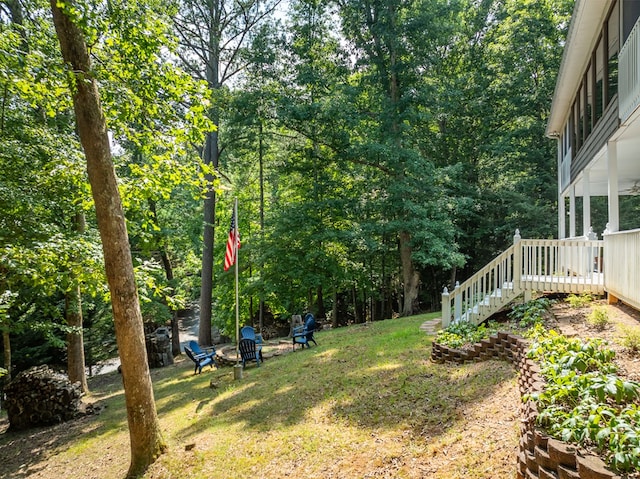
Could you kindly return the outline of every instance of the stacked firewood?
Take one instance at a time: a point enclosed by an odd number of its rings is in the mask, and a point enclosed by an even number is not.
[[[50,425],[66,421],[86,412],[81,400],[83,394],[79,383],[72,384],[66,375],[55,372],[46,365],[33,367],[20,373],[5,387],[6,399],[4,405],[7,411],[11,430],[21,430],[37,426]]]

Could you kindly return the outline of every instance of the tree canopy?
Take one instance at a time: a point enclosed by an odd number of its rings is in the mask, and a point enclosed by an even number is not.
[[[232,278],[220,270],[233,196],[240,199],[239,227],[243,241],[241,273],[243,321],[255,321],[259,302],[276,318],[311,309],[338,324],[437,308],[441,288],[467,275],[506,246],[516,227],[529,236],[551,237],[555,229],[554,153],[543,132],[571,1],[346,1],[295,1],[248,7],[246,17],[222,1],[206,11],[191,2],[175,2],[161,12],[154,3],[79,5],[77,15],[87,30],[115,152],[116,167],[136,263],[159,266],[142,284],[151,302],[164,303],[169,311],[198,299],[202,266],[202,199],[213,191],[214,179],[225,184],[205,224],[217,225],[211,258],[213,324],[229,334],[232,321]],[[22,290],[11,321],[20,323],[19,305],[29,297],[52,298],[46,288],[34,294],[38,281],[64,290],[66,282],[53,281],[42,244],[52,242],[50,250],[74,248],[73,215],[82,210],[87,216],[87,231],[78,239],[96,242],[95,223],[60,57],[55,51],[53,27],[43,4],[3,2],[3,65],[1,243],[3,254],[3,290]],[[92,305],[104,289],[104,277],[97,273],[91,279],[79,278]],[[205,137],[215,131],[215,163],[208,156]],[[70,267],[60,254],[52,267],[60,272]],[[80,266],[96,255],[73,256]],[[205,56],[214,40],[218,57]],[[27,273],[32,265],[41,279]],[[170,318],[169,312],[148,320]],[[82,275],[96,269],[80,267]],[[164,272],[172,265],[171,280]]]

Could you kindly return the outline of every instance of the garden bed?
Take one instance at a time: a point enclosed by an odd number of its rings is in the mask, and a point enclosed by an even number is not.
[[[513,361],[520,372],[520,394],[528,400],[523,408],[518,477],[554,477],[603,478],[618,477],[609,469],[616,468],[622,472],[622,477],[640,477],[638,458],[640,451],[634,444],[637,440],[638,416],[637,408],[638,386],[634,381],[639,377],[639,368],[637,332],[639,327],[637,312],[624,306],[609,306],[601,302],[588,301],[583,304],[559,302],[548,308],[553,314],[540,314],[532,324],[538,324],[537,330],[552,328],[574,339],[558,336],[547,347],[547,351],[540,350],[537,358],[527,358],[527,352],[530,347],[525,340],[515,334],[506,332],[493,333],[477,342],[461,345],[459,339],[446,332],[437,336],[447,341],[453,339],[454,348],[434,341],[431,358],[437,362],[455,362],[480,361],[494,357]],[[573,455],[568,464],[551,459],[546,445],[534,444],[534,436],[542,434],[544,424],[554,430],[553,434]],[[560,359],[552,357],[556,350],[569,349],[568,366],[556,367]],[[585,374],[579,377],[579,387],[568,382],[566,371],[573,373],[581,368]],[[602,461],[595,455],[596,449],[609,451],[605,458],[613,466],[607,469]],[[584,401],[583,396],[596,395],[601,402],[590,400]],[[607,362],[615,353],[615,375],[612,366]],[[542,372],[539,361],[547,362],[547,368]],[[606,346],[601,353],[599,344],[605,340]],[[595,359],[583,359],[588,352]],[[519,316],[506,329],[512,329]],[[467,333],[467,338],[475,338],[474,333]],[[589,372],[600,367],[604,372]],[[464,331],[464,327],[456,327],[454,331]],[[580,442],[580,447],[567,441]],[[577,397],[567,398],[572,393]],[[543,408],[539,415],[538,406]]]

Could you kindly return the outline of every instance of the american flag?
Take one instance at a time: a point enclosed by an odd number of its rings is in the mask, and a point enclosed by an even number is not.
[[[224,264],[224,271],[226,271],[235,263],[237,254],[237,249],[241,247],[239,233],[236,229],[235,220],[235,213],[232,213],[231,222],[226,248]]]

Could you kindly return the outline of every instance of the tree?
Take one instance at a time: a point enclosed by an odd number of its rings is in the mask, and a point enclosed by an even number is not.
[[[442,181],[444,174],[436,165],[431,151],[420,150],[416,126],[432,116],[436,99],[430,95],[429,81],[434,82],[434,66],[441,60],[440,55],[455,38],[456,13],[459,6],[456,2],[417,2],[364,0],[347,2],[338,0],[339,11],[345,36],[352,46],[358,69],[353,78],[360,91],[360,98],[352,103],[359,105],[360,126],[353,155],[377,170],[374,177],[378,189],[386,193],[375,200],[380,203],[388,231],[397,238],[402,275],[402,315],[411,315],[416,308],[421,280],[421,266],[449,267],[462,262],[455,243],[454,229],[447,206],[448,195]],[[432,131],[430,124],[423,134],[430,135]]]
[[[143,326],[128,238],[114,167],[112,161],[106,123],[102,110],[97,84],[92,75],[91,64],[84,33],[76,23],[80,20],[74,2],[59,6],[57,0],[51,0],[51,8],[63,58],[68,65],[72,76],[73,101],[79,135],[87,160],[87,170],[93,196],[103,248],[106,274],[110,288],[117,341],[121,360],[131,444],[131,461],[127,477],[138,477],[163,452],[166,447],[161,433],[154,400],[146,353]]]
[[[182,0],[179,13],[175,18],[177,31],[181,45],[181,58],[185,67],[195,78],[205,80],[217,100],[223,97],[225,93],[223,89],[245,66],[245,60],[241,53],[252,30],[264,19],[272,13],[281,0],[236,2],[227,0],[212,0],[204,5],[196,0]],[[200,306],[199,343],[207,345],[211,344],[211,320],[212,304],[216,194],[213,188],[206,192],[204,208]],[[205,164],[218,171],[221,148],[219,142],[220,114],[219,100],[207,111],[209,118],[216,126],[218,130],[208,133],[202,153]],[[208,178],[212,183],[215,175],[209,170]]]
[[[74,218],[81,216],[82,189],[78,187],[83,181],[82,171],[76,166],[78,157],[72,149],[76,143],[71,120],[64,110],[70,105],[56,95],[56,75],[42,77],[41,71],[60,72],[60,58],[51,52],[55,49],[53,26],[44,20],[43,14],[31,3],[5,2],[10,14],[10,27],[3,31],[3,39],[12,45],[6,51],[16,51],[11,60],[2,54],[2,62],[4,69],[1,133],[3,142],[2,169],[5,173],[3,180],[11,206],[2,205],[6,223],[13,223],[9,234],[5,234],[5,225],[0,225],[0,248],[22,246],[25,251],[33,247],[33,241],[42,242],[48,236],[54,237],[59,231],[66,234],[70,243],[74,243]],[[65,294],[65,316],[67,323],[58,326],[66,332],[68,341],[67,354],[69,380],[80,383],[83,389],[87,391],[83,352],[80,280],[74,277],[74,260],[69,257],[67,263],[57,260],[57,268],[35,268],[35,270],[48,270],[60,279],[48,278],[55,288],[41,287],[32,281],[33,286],[41,293],[55,295]],[[27,191],[20,187],[32,173],[38,178]],[[43,316],[37,323],[30,325],[34,329],[56,319]],[[18,302],[28,302],[23,290]],[[35,9],[25,15],[23,8]],[[36,221],[23,221],[31,215]],[[14,268],[9,268],[10,274],[15,274]],[[9,342],[7,332],[5,348]],[[67,168],[60,168],[63,162]]]

